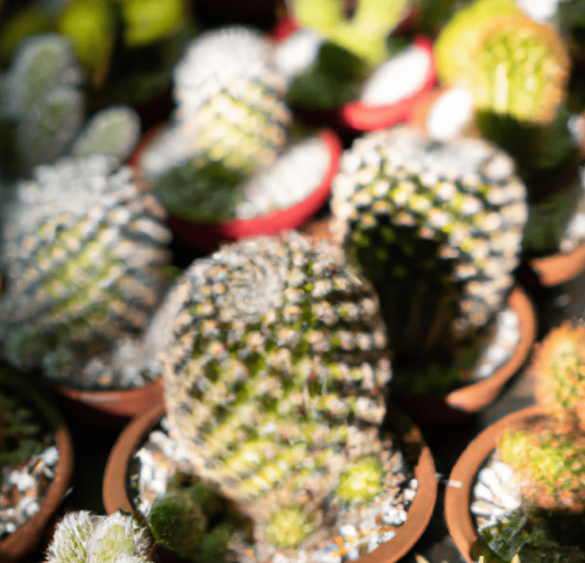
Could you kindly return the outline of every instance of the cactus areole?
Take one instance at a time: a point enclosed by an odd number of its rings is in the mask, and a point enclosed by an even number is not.
[[[515,174],[513,161],[504,153],[481,139],[463,139],[447,142],[432,140],[414,128],[400,127],[370,134],[356,141],[342,158],[340,171],[333,184],[334,231],[337,238],[360,264],[366,276],[377,290],[395,358],[396,374],[404,365],[420,369],[435,365],[452,368],[454,362],[473,363],[481,334],[504,303],[513,283],[512,272],[518,263],[523,229],[526,219],[525,187]]]

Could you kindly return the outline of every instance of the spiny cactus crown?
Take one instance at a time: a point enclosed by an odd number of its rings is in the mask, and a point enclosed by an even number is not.
[[[173,338],[162,358],[169,426],[172,436],[190,451],[195,474],[217,484],[220,493],[240,503],[242,508],[257,523],[257,540],[275,541],[275,521],[281,522],[280,512],[303,506],[306,514],[316,514],[327,496],[334,495],[341,474],[350,459],[373,455],[389,462],[377,431],[385,412],[383,389],[391,374],[385,351],[386,338],[373,291],[344,260],[342,249],[324,240],[319,247],[311,239],[292,232],[285,239],[259,238],[226,246],[209,258],[195,262],[179,282],[170,298],[182,297],[172,326]],[[294,532],[303,536],[321,524],[317,517]],[[369,501],[356,493],[355,503]]]
[[[554,119],[559,104],[563,101],[570,70],[570,61],[567,50],[557,32],[551,27],[536,23],[518,10],[501,3],[495,3],[493,9],[488,8],[493,0],[480,0],[459,13],[446,25],[437,42],[437,71],[444,80],[469,88],[473,93],[477,109],[501,115],[507,115],[518,121],[542,124],[549,123]]]
[[[152,196],[138,191],[129,168],[114,169],[112,161],[99,154],[80,159],[62,159],[53,166],[43,166],[35,168],[33,180],[21,182],[15,189],[13,200],[3,208],[2,242],[3,248],[1,263],[4,270],[5,291],[0,300],[0,326],[5,356],[11,363],[24,368],[42,367],[53,377],[73,377],[80,364],[88,361],[93,354],[109,348],[121,337],[136,334],[145,326],[166,285],[165,267],[170,256],[165,246],[170,240],[170,233],[163,224],[164,211]]]
[[[175,70],[175,95],[178,105],[173,124],[153,141],[142,158],[141,166],[145,176],[153,181],[153,188],[161,200],[173,213],[195,221],[214,223],[232,217],[238,194],[238,185],[260,168],[273,163],[287,139],[287,130],[291,120],[290,113],[283,100],[285,87],[284,78],[277,70],[269,43],[256,32],[242,27],[234,27],[206,33],[192,41]]]
[[[454,335],[458,339],[485,326],[501,307],[513,282],[512,272],[518,263],[522,233],[526,218],[525,187],[514,173],[513,160],[483,140],[466,138],[446,143],[432,140],[414,128],[400,127],[370,134],[358,140],[342,157],[340,171],[333,184],[334,232],[361,264],[367,277],[377,287],[392,345],[399,353],[409,351],[420,357],[428,349],[445,349],[444,338]]]
[[[533,364],[533,371],[537,378],[536,396],[539,402],[544,405],[548,413],[558,421],[576,424],[582,424],[582,430],[585,431],[585,325],[574,326],[567,320],[563,325],[553,330],[544,340],[536,352]]]
[[[150,559],[146,556],[149,547],[145,531],[131,517],[118,512],[109,516],[102,516],[94,515],[87,511],[67,513],[57,527],[52,541],[48,549],[48,557],[46,563],[149,563]]]

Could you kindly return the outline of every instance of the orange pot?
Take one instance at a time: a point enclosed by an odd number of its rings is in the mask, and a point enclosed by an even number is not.
[[[410,462],[415,466],[414,474],[418,482],[418,489],[408,511],[408,517],[404,524],[396,529],[396,534],[391,541],[384,543],[371,553],[364,555],[357,560],[360,563],[395,563],[410,550],[422,534],[429,522],[435,505],[437,493],[437,482],[435,466],[430,450],[425,443],[419,430],[408,417],[394,409],[388,416],[390,426],[400,435]],[[127,488],[129,465],[133,455],[141,446],[148,435],[165,413],[165,405],[160,405],[131,422],[124,430],[114,446],[108,460],[104,476],[103,489],[104,505],[108,514],[114,513],[118,510],[135,511],[129,497]]]

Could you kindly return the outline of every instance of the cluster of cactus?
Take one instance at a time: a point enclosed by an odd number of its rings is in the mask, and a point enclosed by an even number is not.
[[[403,367],[419,368],[434,362],[451,366],[466,345],[477,341],[478,337],[504,303],[513,283],[512,272],[518,263],[523,229],[526,219],[525,187],[515,173],[513,161],[504,153],[483,140],[464,138],[448,142],[434,141],[413,127],[399,127],[369,134],[355,141],[353,148],[342,157],[339,173],[333,183],[334,234],[361,266],[380,297],[382,314],[388,328],[390,344],[395,353],[394,365],[397,372]]]
[[[348,511],[362,508],[388,488],[391,449],[378,430],[385,414],[384,387],[391,377],[385,333],[374,291],[346,262],[341,248],[328,241],[315,242],[310,238],[293,232],[282,239],[263,237],[224,247],[209,258],[196,261],[180,279],[170,297],[175,313],[173,322],[164,329],[173,335],[162,356],[168,424],[171,436],[189,452],[195,474],[216,485],[219,493],[234,501],[255,524],[253,549],[260,561],[279,552],[290,556],[300,545],[309,552],[315,550],[324,528]]]
[[[167,286],[166,266],[171,258],[166,246],[170,240],[170,233],[164,224],[164,210],[151,194],[140,192],[132,179],[132,171],[126,167],[115,169],[116,160],[94,154],[88,157],[62,159],[52,166],[45,165],[35,168],[33,180],[20,182],[12,193],[12,199],[3,206],[1,263],[3,270],[4,292],[0,299],[0,330],[4,357],[12,364],[24,369],[41,368],[51,377],[81,382],[85,369],[95,355],[112,349],[122,339],[140,334]]]
[[[78,156],[100,153],[117,157],[121,162],[127,158],[137,142],[140,132],[140,121],[135,111],[125,106],[115,106],[98,112],[84,128],[85,97],[80,88],[83,74],[68,38],[55,34],[45,34],[28,39],[20,47],[3,81],[3,90],[0,94],[0,113],[5,122],[15,129],[15,143],[22,167],[29,171],[38,164],[53,162],[57,158],[67,153]]]
[[[565,509],[575,512],[583,512],[585,508],[585,325],[573,326],[569,321],[549,334],[537,351],[533,364],[533,370],[537,378],[536,396],[548,415],[546,426],[535,430],[531,429],[504,435],[498,447],[498,452],[502,460],[511,465],[523,485],[523,495],[538,507],[546,509]]]
[[[152,561],[149,555],[150,543],[145,529],[130,516],[118,512],[109,516],[98,516],[85,511],[67,513],[57,526],[51,543],[48,549],[47,563],[148,563]]]
[[[259,169],[274,162],[287,139],[287,132],[290,122],[290,113],[283,99],[284,79],[276,68],[270,43],[257,32],[243,27],[231,27],[198,36],[187,48],[184,56],[175,69],[175,97],[178,107],[174,115],[174,123],[151,144],[142,158],[142,170],[160,199],[174,215],[199,222],[216,223],[233,216],[238,197],[238,186]]]

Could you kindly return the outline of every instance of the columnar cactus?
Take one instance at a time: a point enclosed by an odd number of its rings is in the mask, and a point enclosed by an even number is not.
[[[175,71],[175,95],[178,105],[174,124],[151,145],[142,159],[142,168],[145,175],[153,181],[153,187],[160,199],[175,214],[206,222],[217,222],[231,215],[236,202],[237,185],[260,168],[274,162],[286,141],[290,114],[282,98],[285,90],[284,79],[273,64],[270,43],[255,32],[241,26],[207,33],[195,39],[190,45]]]
[[[138,191],[129,168],[114,169],[112,161],[101,155],[93,155],[85,158],[60,160],[53,166],[39,166],[34,171],[34,180],[22,182],[16,187],[13,200],[4,206],[2,229],[2,264],[5,290],[0,300],[0,331],[4,356],[14,365],[24,368],[43,368],[51,377],[75,379],[93,355],[110,349],[121,338],[140,334],[166,287],[165,267],[170,259],[166,246],[171,235],[163,223],[164,211],[152,196]]]
[[[109,516],[100,516],[92,514],[87,511],[67,513],[56,529],[51,543],[48,549],[47,563],[148,563],[152,560],[148,557],[149,543],[144,528],[140,527],[131,516],[124,515],[119,512]]]
[[[433,140],[409,126],[371,133],[358,140],[342,158],[340,171],[333,184],[334,233],[337,238],[358,261],[378,292],[397,365],[416,366],[434,361],[450,364],[466,339],[474,339],[503,305],[513,282],[512,272],[518,263],[523,228],[526,220],[525,187],[515,174],[513,160],[484,140],[464,138],[446,143]]]
[[[390,454],[387,441],[377,433],[385,413],[384,387],[391,376],[383,324],[379,316],[375,293],[344,260],[342,249],[325,240],[318,246],[309,238],[293,233],[284,239],[260,238],[224,247],[210,258],[195,262],[186,272],[171,295],[176,312],[171,329],[173,337],[162,358],[170,434],[190,451],[195,474],[217,485],[220,493],[237,502],[255,523],[255,553],[259,561],[302,546],[309,551],[316,548],[325,526],[358,507],[364,508],[388,488]]]

